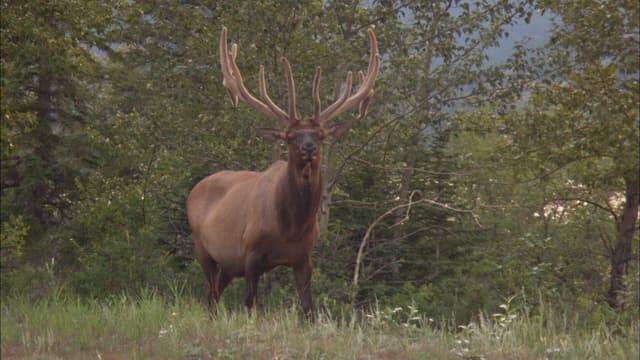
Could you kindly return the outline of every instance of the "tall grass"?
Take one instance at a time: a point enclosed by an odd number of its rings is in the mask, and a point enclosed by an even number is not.
[[[477,321],[457,328],[446,321],[435,321],[418,314],[415,309],[375,309],[368,313],[354,313],[338,316],[321,312],[315,324],[301,321],[296,308],[260,311],[256,317],[241,311],[228,311],[223,308],[213,317],[200,302],[190,297],[177,297],[169,301],[150,292],[139,297],[121,296],[103,300],[86,300],[58,295],[33,303],[19,297],[4,299],[1,305],[2,359],[23,358],[107,359],[111,358],[192,359],[241,359],[246,358],[269,359],[601,359],[638,359],[638,322],[611,325],[604,322],[596,326],[580,327],[580,320],[545,309],[539,315],[531,316],[510,310],[507,305],[493,316],[479,315]]]

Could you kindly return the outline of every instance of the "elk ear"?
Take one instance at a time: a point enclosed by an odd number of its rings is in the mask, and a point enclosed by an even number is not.
[[[286,136],[285,132],[282,131],[277,129],[267,128],[259,128],[257,131],[259,135],[266,139],[268,141],[272,143],[277,142],[275,141],[285,140]]]
[[[342,123],[344,124],[339,124],[326,129],[325,130],[325,138],[330,142],[336,141],[339,138],[348,132],[351,128],[352,123]]]

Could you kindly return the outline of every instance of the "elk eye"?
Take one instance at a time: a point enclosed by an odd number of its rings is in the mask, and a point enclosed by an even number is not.
[[[319,141],[321,137],[319,133],[297,133],[299,134],[289,135],[287,138],[287,142],[290,144],[300,144],[303,142],[310,140],[314,142],[318,142]]]

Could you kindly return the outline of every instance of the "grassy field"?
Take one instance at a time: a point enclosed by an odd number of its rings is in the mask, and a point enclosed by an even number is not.
[[[624,325],[604,323],[586,328],[577,328],[575,319],[545,310],[542,315],[531,317],[511,311],[505,306],[497,315],[479,317],[476,321],[451,331],[452,326],[421,316],[411,309],[385,309],[366,314],[342,316],[321,314],[314,325],[301,320],[294,308],[259,312],[257,316],[249,316],[243,311],[223,311],[211,318],[202,303],[187,296],[172,302],[151,294],[139,298],[123,296],[101,301],[86,301],[59,296],[33,303],[20,298],[4,299],[1,305],[1,341],[2,359],[339,359],[638,359],[638,323]]]

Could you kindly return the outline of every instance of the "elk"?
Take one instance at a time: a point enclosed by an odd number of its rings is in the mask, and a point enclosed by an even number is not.
[[[321,146],[324,141],[334,141],[350,129],[351,123],[325,127],[329,120],[358,105],[359,111],[358,121],[364,117],[373,94],[373,87],[380,68],[380,59],[374,30],[368,29],[371,53],[366,76],[359,70],[360,87],[352,93],[352,72],[347,73],[344,93],[331,105],[322,111],[319,91],[321,71],[317,66],[312,89],[314,108],[313,118],[301,119],[296,111],[295,87],[290,64],[286,58],[281,58],[288,87],[288,113],[274,103],[267,93],[263,65],[259,69],[259,99],[252,95],[245,86],[239,69],[236,63],[237,45],[233,44],[229,53],[227,42],[227,28],[223,27],[220,37],[220,60],[224,85],[235,107],[240,101],[281,124],[285,129],[259,129],[258,133],[270,141],[284,141],[288,146],[288,161],[277,161],[262,172],[248,171],[219,171],[198,182],[187,197],[187,213],[195,248],[195,254],[207,279],[207,299],[210,307],[217,303],[224,290],[235,277],[244,277],[246,284],[246,306],[250,311],[256,302],[259,276],[278,266],[287,266],[293,269],[297,291],[305,315],[313,317],[313,306],[310,285],[312,269],[311,253],[319,235],[317,215],[322,195]]]

